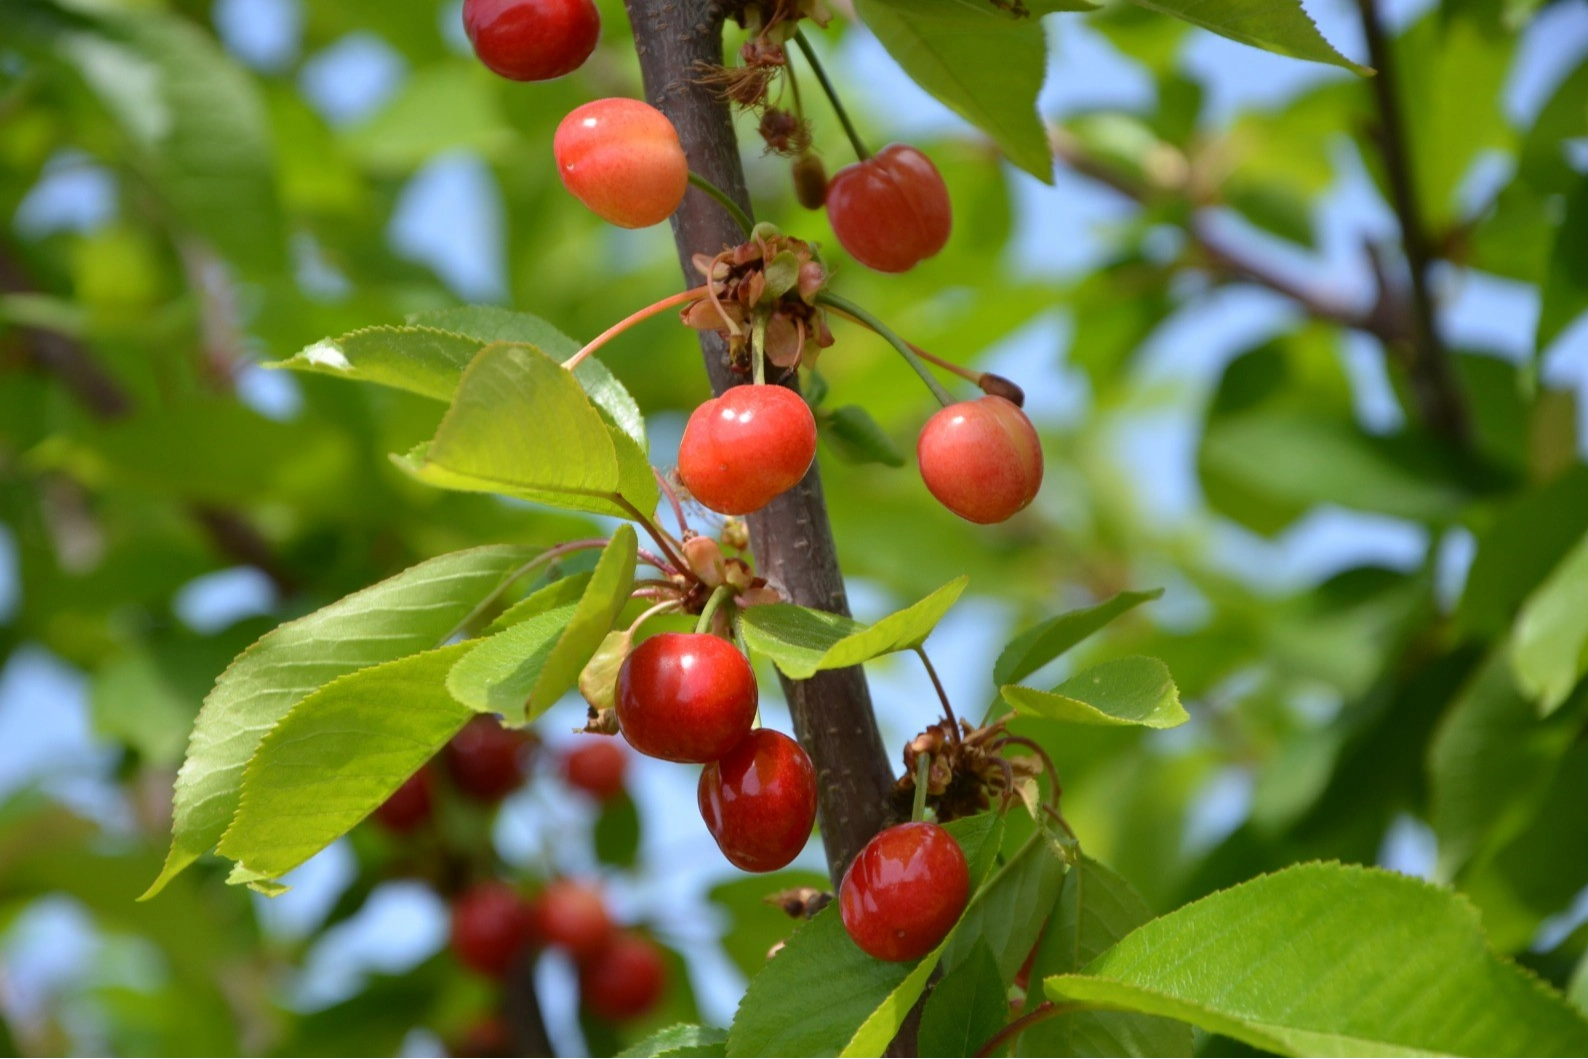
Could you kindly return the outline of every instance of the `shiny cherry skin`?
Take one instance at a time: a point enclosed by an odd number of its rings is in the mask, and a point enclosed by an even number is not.
[[[496,978],[504,977],[515,962],[535,941],[535,926],[529,905],[514,888],[500,881],[476,884],[457,897],[452,909],[451,942],[453,951],[460,962],[477,973]]]
[[[974,523],[989,524],[1003,521],[1027,506],[1037,494],[1043,478],[1043,458],[1040,441],[1029,419],[1019,407],[1000,396],[986,396],[944,407],[927,422],[918,439],[917,454],[921,475],[931,494],[949,510]]]
[[[663,633],[646,640],[625,659],[617,678],[616,713],[623,736],[634,749],[649,756],[684,763],[708,763],[724,757],[748,735],[758,706],[758,689],[749,660],[726,639],[703,633]]]
[[[845,874],[839,889],[840,916],[849,935],[863,951],[878,959],[893,962],[911,961],[926,955],[944,939],[962,914],[969,897],[969,868],[960,847],[948,833],[933,823],[913,822],[892,827],[875,836],[856,857]]]
[[[499,76],[517,81],[544,81],[561,77],[579,68],[593,52],[600,34],[600,17],[593,0],[463,0],[463,23],[468,37],[480,61]]]
[[[655,1005],[665,989],[667,970],[665,960],[657,947],[647,939],[631,933],[620,933],[597,955],[581,966],[579,976],[581,997],[586,1007],[596,1016],[616,1021],[626,1021],[643,1015]]]
[[[445,758],[452,780],[459,791],[474,800],[494,805],[521,786],[527,773],[527,750],[532,738],[527,732],[503,727],[494,717],[481,716],[471,719],[446,747]]]
[[[408,834],[418,829],[431,818],[433,803],[433,782],[428,768],[422,768],[398,788],[373,814],[375,820],[385,829],[396,834]]]
[[[600,893],[596,889],[572,880],[560,879],[550,882],[534,904],[534,923],[537,935],[547,943],[564,949],[577,961],[582,963],[595,957],[614,939],[615,929]]]
[[[809,840],[817,809],[816,776],[808,755],[796,741],[779,732],[765,728],[754,730],[721,760],[706,765],[698,784],[698,800],[702,817],[725,857],[738,868],[751,872],[771,872],[789,864]]]
[[[665,114],[643,102],[626,98],[606,98],[583,104],[565,116],[555,132],[553,146],[559,173],[566,188],[594,213],[613,224],[627,228],[643,228],[665,221],[677,208],[687,190],[689,167],[675,128]]]
[[[923,153],[908,145],[892,144],[867,160],[848,165],[835,174],[827,187],[826,204],[830,223],[843,248],[860,263],[878,271],[892,273],[905,272],[922,260],[938,253],[945,245],[952,229],[952,210],[946,185],[935,166]]]
[[[567,752],[562,761],[564,777],[569,785],[585,792],[602,801],[609,800],[623,791],[628,757],[619,744],[609,737],[593,736],[582,740]]]
[[[744,515],[758,510],[803,479],[815,457],[818,427],[806,401],[789,388],[773,385],[738,385],[696,407],[689,419],[679,449],[678,475],[695,499],[712,511],[727,515]]]

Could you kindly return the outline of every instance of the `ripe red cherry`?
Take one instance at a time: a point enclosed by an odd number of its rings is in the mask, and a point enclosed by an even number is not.
[[[534,941],[534,925],[529,906],[512,886],[499,882],[477,884],[464,892],[455,901],[452,914],[451,937],[452,948],[459,961],[471,969],[485,975],[499,978],[505,976],[515,961]]]
[[[846,931],[861,949],[877,959],[895,962],[910,961],[924,956],[946,937],[962,913],[969,897],[969,871],[964,855],[951,835],[933,823],[913,822],[891,827],[873,838],[856,857],[845,874],[839,890],[840,912]]]
[[[679,449],[679,476],[696,500],[711,510],[728,516],[752,513],[801,481],[815,457],[818,430],[809,407],[797,393],[785,387],[772,385],[739,385],[700,405],[690,416]]]
[[[843,248],[859,262],[874,270],[893,273],[907,271],[920,261],[938,253],[948,241],[952,225],[952,211],[947,189],[937,169],[923,153],[907,145],[893,144],[871,158],[845,167],[835,174],[828,187],[826,201],[830,223]]]
[[[640,936],[626,933],[617,935],[604,950],[581,967],[579,978],[582,1001],[594,1015],[613,1020],[628,1020],[644,1014],[660,999],[666,980],[666,966],[663,956],[654,944]]]
[[[563,761],[564,776],[569,785],[586,792],[603,801],[613,798],[623,790],[627,759],[623,750],[614,740],[604,737],[592,737],[582,741],[568,752]]]
[[[508,1057],[513,1055],[513,1044],[509,1027],[500,1016],[492,1015],[480,1019],[468,1028],[450,1054],[459,1056],[482,1057]]]
[[[627,228],[645,228],[667,219],[679,206],[688,187],[689,166],[674,126],[663,113],[643,102],[625,98],[606,98],[583,104],[564,117],[554,136],[554,153],[564,186],[589,209],[612,224]]]
[[[481,716],[471,719],[446,747],[446,760],[451,777],[460,792],[487,805],[499,802],[522,784],[527,770],[526,749],[532,738],[527,732],[505,728],[492,717]]]
[[[750,661],[725,639],[704,633],[663,633],[646,640],[626,658],[619,672],[616,693],[616,713],[623,736],[638,751],[649,756],[685,763],[707,763],[724,757],[749,734],[758,705],[758,690]]]
[[[595,49],[600,29],[600,18],[593,0],[463,0],[463,20],[466,33],[482,63],[498,75],[517,81],[545,81],[563,76],[579,68]]]
[[[796,741],[781,733],[764,728],[753,731],[721,760],[706,765],[699,780],[698,800],[702,818],[728,861],[748,872],[766,872],[779,869],[791,862],[809,840],[817,809],[815,772],[808,756]]]
[[[398,788],[385,802],[374,811],[374,818],[386,829],[397,834],[409,834],[429,820],[432,810],[432,782],[428,768],[422,768]]]
[[[549,944],[562,948],[581,963],[595,957],[613,940],[614,928],[600,893],[592,888],[571,880],[559,879],[549,883],[534,905],[533,920],[537,934]]]
[[[918,439],[918,464],[928,490],[949,510],[970,521],[983,524],[1001,522],[1027,506],[1039,491],[1043,474],[1043,458],[1039,437],[1021,408],[999,396],[986,396],[944,407],[927,422]]]

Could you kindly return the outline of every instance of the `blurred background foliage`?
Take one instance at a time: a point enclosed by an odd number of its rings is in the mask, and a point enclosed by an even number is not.
[[[795,205],[786,166],[740,128],[757,214],[830,248],[841,290],[930,350],[1015,377],[1044,436],[1049,478],[1034,507],[1002,527],[974,528],[937,509],[913,472],[821,455],[841,557],[862,617],[970,573],[970,593],[931,644],[962,711],[992,700],[991,659],[1018,627],[1128,587],[1167,591],[1087,645],[1073,665],[1136,651],[1168,660],[1194,720],[1174,733],[1025,727],[1059,759],[1068,816],[1091,852],[1127,877],[1159,912],[1262,871],[1313,857],[1377,863],[1456,884],[1480,906],[1489,938],[1588,1005],[1588,699],[1578,682],[1588,656],[1588,483],[1580,402],[1588,356],[1588,10],[1574,0],[1399,0],[1386,6],[1415,204],[1457,426],[1434,422],[1417,382],[1416,316],[1372,81],[1257,52],[1128,5],[1046,19],[1052,61],[1042,103],[1059,159],[1054,188],[1013,170],[984,139],[913,86],[865,31],[843,15],[817,40],[869,139],[917,142],[948,178],[957,218],[949,248],[904,278],[873,275],[842,258],[824,218]],[[574,206],[555,178],[549,139],[560,116],[585,99],[641,93],[622,5],[603,1],[604,45],[577,75],[529,87],[496,80],[469,56],[455,3],[350,0],[132,0],[99,4],[7,0],[0,15],[0,1052],[422,1054],[455,1039],[492,1001],[444,950],[445,914],[435,893],[403,875],[388,838],[362,829],[303,869],[274,904],[194,870],[154,903],[134,904],[165,848],[172,777],[200,699],[229,659],[265,630],[434,554],[493,541],[553,542],[589,529],[579,518],[414,484],[385,459],[430,436],[439,406],[402,393],[260,368],[326,336],[469,300],[510,304],[584,339],[679,286],[668,229],[616,231]],[[784,881],[745,878],[721,861],[693,815],[693,782],[636,762],[637,817],[603,821],[542,775],[500,812],[447,821],[519,871],[602,874],[623,919],[644,923],[681,956],[665,1015],[725,1023],[743,983],[788,922],[759,899]],[[708,393],[693,333],[660,320],[630,331],[602,353],[648,414],[655,460],[667,464],[688,410]],[[861,404],[907,453],[930,403],[886,345],[842,323],[820,363],[830,406]],[[930,687],[906,661],[871,666],[886,738],[895,747],[933,716]],[[616,1047],[608,1027],[577,1024],[565,965],[541,973],[551,1034],[564,1051]],[[1344,53],[1366,59],[1354,4],[1316,0],[1308,8]],[[848,160],[841,132],[819,100],[809,106],[830,171]],[[581,716],[570,702],[542,722],[554,746]]]

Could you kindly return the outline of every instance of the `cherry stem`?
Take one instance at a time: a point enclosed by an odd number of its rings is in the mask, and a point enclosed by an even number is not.
[[[925,815],[927,792],[930,777],[931,755],[927,753],[921,753],[918,758],[914,780],[914,794],[911,818],[913,822],[919,822],[923,820]]]
[[[690,183],[713,199],[729,213],[747,238],[752,233],[754,225],[745,211],[724,191],[708,179],[693,171],[689,171],[688,178]]]
[[[667,297],[635,312],[607,329],[580,349],[561,366],[568,370],[573,370],[589,355],[633,325],[675,306],[707,296],[709,292],[708,286],[703,285]]]
[[[974,370],[933,354],[912,342],[905,342],[915,355],[980,386],[984,376]],[[830,306],[833,312],[863,326],[871,327],[866,321],[846,311]]]
[[[696,625],[695,632],[698,634],[707,632],[713,617],[722,604],[733,595],[734,589],[728,585],[720,585],[715,589],[703,608]]]
[[[960,740],[960,730],[958,721],[945,689],[935,669],[923,647],[917,646],[915,650],[922,662],[932,682],[944,709],[946,718],[949,724],[952,740],[957,744]]]
[[[589,538],[564,543],[547,550],[526,562],[507,576],[498,587],[483,599],[472,609],[444,636],[439,640],[437,646],[442,646],[464,630],[489,607],[495,603],[508,588],[526,574],[565,555],[584,550],[591,550],[606,547],[609,542],[607,538]]]
[[[836,91],[803,31],[797,31],[793,38],[802,53],[828,98],[854,149],[858,158],[862,161],[869,159],[871,154],[852,122]]]
[[[905,359],[920,377],[942,406],[947,407],[955,403],[955,399],[937,380],[915,352],[912,346],[879,319],[855,303],[829,292],[822,292],[816,295],[817,302],[829,307],[867,327],[890,343]]]
[[[688,526],[682,507],[676,492],[660,471],[652,465],[652,470],[660,490],[668,501],[678,523],[679,533],[684,533]]]
[[[689,568],[687,563],[676,550],[673,541],[647,516],[625,498],[620,495],[612,498],[613,502],[622,509],[633,521],[637,522],[658,545],[675,571],[682,571]],[[660,569],[668,569],[664,565],[652,563]],[[652,561],[647,557],[646,562]]]
[[[670,561],[645,549],[637,549],[637,556],[639,560],[665,573],[672,574],[679,572]]]
[[[765,381],[765,337],[768,320],[766,313],[757,313],[752,326],[751,345],[752,373],[752,380],[755,385],[763,385]]]
[[[1043,763],[1051,780],[1051,788],[1049,802],[1050,807],[1057,812],[1062,792],[1057,770],[1053,760],[1046,750],[1034,741],[1022,736],[1007,734],[995,744],[995,748],[1001,748],[1006,745],[1012,744],[1026,747],[1035,753]]]
[[[672,599],[657,604],[642,612],[629,626],[628,631],[631,635],[635,633],[643,623],[658,614],[671,609],[676,609],[681,605],[681,601],[677,599]],[[640,596],[637,592],[634,598],[649,598]]]
[[[1060,1004],[1045,1000],[1035,1008],[1002,1028],[980,1048],[975,1053],[976,1059],[984,1059],[996,1053],[1000,1047],[1021,1033],[1030,1026],[1054,1017],[1088,1009],[1089,1005],[1077,1003]]]

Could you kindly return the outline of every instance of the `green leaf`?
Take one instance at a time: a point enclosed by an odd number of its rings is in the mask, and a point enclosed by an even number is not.
[[[264,737],[245,770],[237,814],[219,843],[218,852],[236,861],[251,878],[276,879],[320,852],[380,805],[458,732],[474,713],[446,693],[445,675],[468,646],[460,643],[367,668],[338,678],[301,701]]]
[[[1015,19],[987,4],[966,3],[961,0],[855,0],[856,13],[911,78],[964,119],[989,134],[1014,164],[1049,184],[1053,179],[1053,161],[1045,131],[1035,105],[1045,77],[1046,39],[1038,19]]]
[[[384,385],[442,401],[451,401],[465,368],[482,347],[481,342],[469,336],[425,326],[375,326],[315,342],[288,359],[269,363],[265,367],[321,374]]]
[[[929,1056],[971,1056],[1003,1026],[1009,1015],[1009,1000],[999,969],[986,943],[978,939],[963,962],[939,980],[924,1008],[918,1036],[918,1054]]]
[[[649,1036],[645,1040],[617,1053],[617,1059],[685,1059],[689,1057],[724,1057],[728,1032],[716,1028],[693,1025],[674,1025]]]
[[[1477,553],[1469,571],[1457,614],[1463,629],[1490,638],[1506,632],[1524,602],[1588,530],[1588,469],[1579,464],[1532,492],[1523,493],[1500,508],[1492,524],[1478,536]]]
[[[458,700],[482,712],[499,713],[516,723],[532,721],[571,689],[628,601],[636,566],[637,538],[631,525],[621,525],[605,549],[579,601],[572,609],[561,608],[508,628],[477,643],[448,676],[445,684]],[[547,639],[548,631],[555,631],[555,639]]]
[[[1048,692],[1017,685],[1003,685],[1000,690],[1004,699],[1019,712],[1055,721],[1093,725],[1139,725],[1155,728],[1171,728],[1183,723],[1189,718],[1180,702],[1178,691],[1166,666],[1157,659],[1135,656],[1106,662],[1080,673]]]
[[[655,510],[659,495],[649,462],[638,444],[625,432],[606,423],[573,374],[534,345],[494,342],[480,351],[464,373],[451,406],[431,442],[396,461],[418,479],[443,488],[501,493],[556,506],[627,518],[632,517],[623,500],[647,516]]]
[[[552,610],[575,604],[581,599],[587,590],[593,575],[593,571],[582,571],[554,580],[519,600],[500,614],[483,632],[488,636]]]
[[[893,467],[903,467],[906,462],[904,455],[866,410],[856,405],[846,405],[832,411],[821,413],[817,419],[821,434],[835,453],[846,462],[857,464],[875,463]]]
[[[1588,535],[1584,536],[1526,602],[1516,622],[1510,659],[1518,682],[1524,692],[1537,699],[1540,713],[1547,716],[1563,704],[1588,668],[1588,563]]]
[[[943,958],[944,970],[952,970],[971,957],[972,948],[984,943],[996,962],[1000,983],[1011,982],[1041,935],[1042,927],[1058,899],[1067,864],[1048,838],[1039,829],[1011,856],[992,873],[970,901],[945,950]]]
[[[1565,216],[1558,228],[1543,285],[1542,300],[1534,347],[1539,357],[1588,309],[1588,177],[1579,182],[1567,199]]]
[[[169,768],[179,763],[194,716],[193,704],[162,671],[156,659],[144,651],[134,651],[107,661],[94,673],[90,696],[90,711],[96,733],[120,740],[136,750],[148,765],[159,768]]]
[[[1286,56],[1339,66],[1364,75],[1373,71],[1345,59],[1323,36],[1299,0],[1137,0],[1132,1],[1147,9],[1176,17],[1238,42]]]
[[[425,65],[405,80],[398,94],[381,110],[348,134],[346,144],[362,163],[376,170],[399,173],[415,168],[444,151],[470,149],[492,157],[515,143],[515,132],[501,113],[500,98],[490,75],[474,62]]]
[[[158,893],[170,879],[219,841],[236,812],[245,768],[266,733],[306,696],[343,675],[435,647],[535,553],[527,547],[502,545],[473,549],[432,559],[268,633],[235,660],[217,680],[197,718],[175,788],[172,844],[164,869],[144,897]]]
[[[742,613],[741,628],[748,648],[771,659],[784,674],[794,679],[806,679],[819,671],[853,666],[886,654],[919,647],[963,591],[969,579],[961,576],[901,611],[890,614],[869,627],[846,617],[788,604],[773,604],[748,608]]]
[[[593,829],[593,843],[597,858],[603,864],[625,869],[633,868],[637,862],[640,839],[640,823],[636,806],[626,791],[604,802]]]
[[[802,870],[786,870],[769,874],[740,874],[712,887],[708,897],[724,918],[721,943],[728,956],[748,979],[766,967],[769,951],[779,942],[786,940],[796,927],[796,922],[777,904],[766,899],[783,890],[806,887],[819,891],[831,889],[831,882],[825,874]]]
[[[1265,1050],[1287,1055],[1574,1055],[1588,1048],[1588,1025],[1554,991],[1487,948],[1477,914],[1462,897],[1397,873],[1316,862],[1283,870],[1202,899],[1137,929],[1079,973],[1049,977],[1044,984],[1049,998],[1181,1019]]]
[[[1047,620],[1023,632],[1008,643],[994,665],[993,681],[999,685],[1017,682],[1063,654],[1128,611],[1143,603],[1161,598],[1163,589],[1153,589],[1142,592],[1125,591],[1095,605],[1070,611]]]
[[[1154,916],[1144,901],[1123,878],[1084,854],[1066,875],[1057,907],[1034,957],[1030,977],[1034,993],[1040,993],[1040,983],[1052,975],[1075,973]],[[1023,1056],[1060,1055],[1182,1056],[1193,1054],[1194,1044],[1190,1026],[1174,1020],[1126,1012],[1097,1011],[1068,1014],[1033,1024],[1021,1035],[1016,1054]]]

